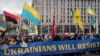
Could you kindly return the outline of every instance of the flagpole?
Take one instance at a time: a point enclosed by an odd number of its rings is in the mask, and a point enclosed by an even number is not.
[[[98,18],[96,18],[96,33],[97,35],[99,30],[98,27]]]
[[[23,26],[21,25],[23,23],[21,22],[22,20],[21,17],[19,17],[20,20],[19,20],[19,22],[18,22],[18,29],[19,31],[18,31],[18,38],[20,34],[20,31],[21,31],[21,26]],[[19,30],[20,29],[20,30]]]
[[[82,19],[83,23],[83,35],[85,38],[85,28],[84,21]]]
[[[72,6],[71,10],[72,16],[71,14],[71,19],[70,20],[73,19],[74,15],[74,10]],[[71,33],[71,22],[69,20],[69,32]]]
[[[71,22],[69,21],[69,33],[71,33]],[[73,16],[71,16],[71,18],[70,21],[71,20]]]
[[[76,23],[76,33],[78,33],[78,25]]]
[[[91,35],[92,31],[91,25],[89,25],[90,28],[89,31]]]

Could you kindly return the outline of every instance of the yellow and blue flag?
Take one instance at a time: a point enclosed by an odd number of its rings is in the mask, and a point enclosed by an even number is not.
[[[29,20],[34,24],[36,25],[40,25],[40,16],[37,10],[29,5],[30,4],[25,3],[24,6],[22,13],[22,17]]]
[[[96,21],[94,17],[92,16],[90,23],[91,27],[92,25],[95,30],[96,27]]]
[[[74,13],[74,19],[73,19],[75,24],[78,24],[80,29],[83,30],[83,23],[80,12],[78,8],[77,7]]]
[[[95,13],[91,6],[90,4],[86,10],[87,13],[91,15],[95,15]]]
[[[32,30],[25,22],[23,22],[22,29],[27,30],[29,32],[33,31]]]
[[[2,31],[6,31],[7,26],[4,24],[0,24],[0,30]]]

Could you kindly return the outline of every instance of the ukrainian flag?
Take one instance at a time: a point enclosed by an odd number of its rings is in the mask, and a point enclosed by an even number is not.
[[[91,15],[95,15],[95,13],[91,6],[92,5],[89,5],[86,11],[87,13]]]
[[[96,27],[96,21],[94,17],[92,16],[91,20],[90,25],[93,26],[94,30]]]
[[[32,31],[30,27],[24,22],[23,21],[22,29],[27,30],[29,32],[31,32]]]
[[[6,31],[6,29],[0,26],[0,30],[2,31]]]
[[[6,31],[6,27],[7,29],[6,25],[2,24],[0,24],[0,30],[2,31]]]
[[[24,18],[29,20],[33,22],[32,23],[36,25],[40,25],[40,16],[38,12],[34,7],[33,9],[30,5],[29,7],[29,4],[25,3],[24,6],[22,13],[22,17],[24,17]]]

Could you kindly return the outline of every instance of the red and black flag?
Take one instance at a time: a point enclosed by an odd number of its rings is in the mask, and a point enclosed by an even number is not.
[[[14,23],[15,24],[19,23],[18,22],[18,16],[15,15],[6,11],[4,11],[4,16],[5,14],[6,21],[10,21]]]

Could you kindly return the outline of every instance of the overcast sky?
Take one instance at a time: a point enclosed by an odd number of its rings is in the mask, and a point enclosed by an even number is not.
[[[31,5],[32,4],[32,0],[0,0],[0,14],[2,14],[4,10],[5,10],[12,13],[15,13],[18,14],[16,13],[21,14],[23,7],[25,1]]]

